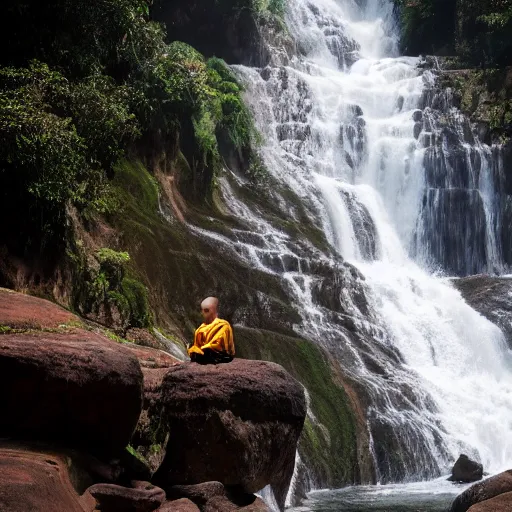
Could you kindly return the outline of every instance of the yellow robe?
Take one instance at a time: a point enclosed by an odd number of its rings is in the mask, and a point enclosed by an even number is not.
[[[218,318],[209,324],[203,324],[195,331],[194,342],[193,346],[188,350],[189,356],[194,353],[202,355],[205,348],[213,350],[217,352],[223,352],[228,354],[234,358],[235,352],[233,332],[231,325],[226,321]]]

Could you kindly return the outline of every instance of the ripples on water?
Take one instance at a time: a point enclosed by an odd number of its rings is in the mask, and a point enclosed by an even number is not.
[[[447,512],[456,496],[468,487],[467,485],[455,485],[448,482],[443,478],[434,481],[411,484],[380,486],[372,486],[352,487],[335,491],[320,491],[311,493],[307,501],[302,506],[288,510],[295,512],[430,512]]]

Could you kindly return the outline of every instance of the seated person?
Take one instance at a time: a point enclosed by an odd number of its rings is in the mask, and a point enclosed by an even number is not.
[[[213,297],[209,297],[201,303],[201,310],[204,322],[195,332],[194,341],[193,345],[188,351],[192,362],[196,362],[200,364],[215,364],[232,362],[235,352],[233,333],[231,325],[226,321],[218,318],[218,308],[219,302],[217,298]]]

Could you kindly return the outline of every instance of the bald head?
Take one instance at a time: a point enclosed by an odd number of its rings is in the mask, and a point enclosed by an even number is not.
[[[218,316],[218,310],[219,300],[215,297],[208,297],[202,301],[201,306],[201,312],[203,317],[204,323],[208,324],[214,321]]]

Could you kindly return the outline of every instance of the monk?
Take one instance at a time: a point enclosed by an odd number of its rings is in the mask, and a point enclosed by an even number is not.
[[[201,304],[201,311],[204,322],[195,332],[194,343],[188,351],[192,362],[196,362],[200,364],[215,364],[232,362],[235,352],[233,332],[231,325],[226,321],[218,318],[218,310],[219,302],[217,298],[213,297],[207,297]]]

